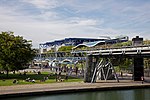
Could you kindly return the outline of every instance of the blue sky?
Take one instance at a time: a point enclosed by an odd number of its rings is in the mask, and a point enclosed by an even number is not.
[[[39,43],[61,39],[68,37],[88,37],[97,38],[100,36],[106,36],[115,37],[121,35],[126,35],[130,37],[130,39],[138,35],[146,39],[150,39],[150,0],[0,0],[0,31],[11,31],[15,32],[15,35],[20,35],[29,40],[33,40],[33,46],[37,48]]]

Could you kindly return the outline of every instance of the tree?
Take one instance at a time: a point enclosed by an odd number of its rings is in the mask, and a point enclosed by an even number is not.
[[[132,45],[132,41],[126,41],[128,42],[124,42],[113,44],[112,47],[120,47],[127,46],[131,46]]]
[[[147,40],[147,39],[143,41],[143,44],[146,45],[150,45],[150,40]]]
[[[24,66],[34,58],[35,54],[35,50],[31,48],[32,46],[31,41],[27,41],[26,39],[22,39],[24,38],[20,36],[14,36],[13,32],[2,32],[0,35],[0,62],[1,68],[7,72],[7,76],[8,76],[8,72],[11,70],[17,70],[24,69]]]
[[[66,51],[70,52],[72,50],[73,46],[62,46],[57,50],[60,51]]]

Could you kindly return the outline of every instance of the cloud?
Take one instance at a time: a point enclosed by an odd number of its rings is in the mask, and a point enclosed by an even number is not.
[[[71,37],[76,36],[80,37],[83,34],[79,34],[80,32],[78,31],[83,31],[82,26],[86,26],[85,27],[89,25],[93,25],[94,24],[94,20],[83,20],[78,21],[78,23],[73,24],[72,22],[59,20],[53,20],[49,22],[35,20],[30,17],[22,16],[10,16],[10,12],[9,14],[5,12],[1,15],[0,16],[0,21],[3,23],[0,23],[0,30],[3,31],[14,31],[15,33],[15,35],[20,35],[30,40],[30,38],[33,42],[34,47],[38,47],[38,44],[43,42],[50,41],[57,39],[61,39],[67,37]],[[87,25],[82,23],[85,23],[83,22],[90,23]],[[16,15],[15,12],[14,15]],[[1,10],[3,10],[2,8]]]
[[[36,7],[40,9],[44,9],[55,8],[59,6],[59,2],[58,4],[57,0],[24,0],[21,2],[23,2],[31,4]]]
[[[77,26],[77,25],[80,26],[94,26],[102,23],[102,20],[101,22],[98,20],[85,18],[73,17],[74,18],[70,18],[69,21],[67,18],[67,22],[68,20],[70,24],[73,24]]]
[[[97,38],[101,35],[114,37],[118,35],[128,35],[133,38],[136,34],[145,37],[150,37],[150,33],[149,29],[150,23],[150,19],[149,2],[134,2],[129,0],[125,1],[118,0],[118,3],[113,0],[98,0],[92,1],[86,0],[88,1],[82,0],[84,1],[78,0],[64,0],[62,3],[62,0],[16,0],[8,2],[6,1],[2,3],[3,0],[0,3],[0,31],[14,31],[15,35],[19,35],[23,36],[27,39],[32,40],[34,47],[38,47],[38,43],[43,43],[48,41],[52,41],[58,39],[62,39],[68,37],[93,37]]]

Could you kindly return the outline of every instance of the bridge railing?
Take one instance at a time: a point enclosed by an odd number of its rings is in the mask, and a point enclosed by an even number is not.
[[[108,54],[106,55],[110,54],[108,55],[113,54],[135,54],[146,53],[150,53],[150,45],[144,45],[140,46],[129,46],[119,47],[115,48],[117,47],[113,48],[94,48],[87,50],[75,50],[71,52],[74,53],[85,53],[89,54],[93,53],[97,53]]]
[[[125,46],[121,47],[105,48],[94,48],[87,50],[71,50],[73,51],[69,53],[71,53],[71,56],[65,57],[66,56],[61,57],[57,57],[57,60],[58,59],[62,61],[62,60],[66,59],[70,59],[85,58],[86,56],[87,55],[81,56],[77,56],[79,57],[73,56],[73,54],[77,54],[81,53],[85,54],[83,53],[88,54],[96,53],[99,54],[108,55],[115,54],[113,55],[122,54],[146,54],[146,53],[150,54],[150,45],[143,45],[141,46]],[[34,59],[41,60],[46,60],[44,59],[52,60],[56,58],[56,57],[52,57],[45,55],[45,56],[43,55],[41,56],[34,57],[36,58]]]

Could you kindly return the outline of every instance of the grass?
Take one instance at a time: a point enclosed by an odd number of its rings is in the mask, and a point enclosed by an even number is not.
[[[0,74],[0,86],[7,86],[16,85],[31,84],[39,84],[52,83],[56,83],[55,75],[52,73],[49,74],[48,72],[43,72],[39,75],[35,73],[28,73],[25,75],[13,74],[9,74],[8,79],[6,75],[7,74]],[[79,82],[83,80],[78,78],[72,77],[68,77],[68,80],[64,80],[63,82]],[[25,79],[29,78],[30,76],[30,79],[35,79],[35,83],[25,81]],[[48,80],[44,81],[46,82],[41,82],[42,79],[43,81],[44,77],[47,77],[48,75]],[[19,80],[18,81],[18,84],[14,84],[13,81],[15,79]],[[65,75],[61,75],[61,78],[64,79],[65,79]]]

